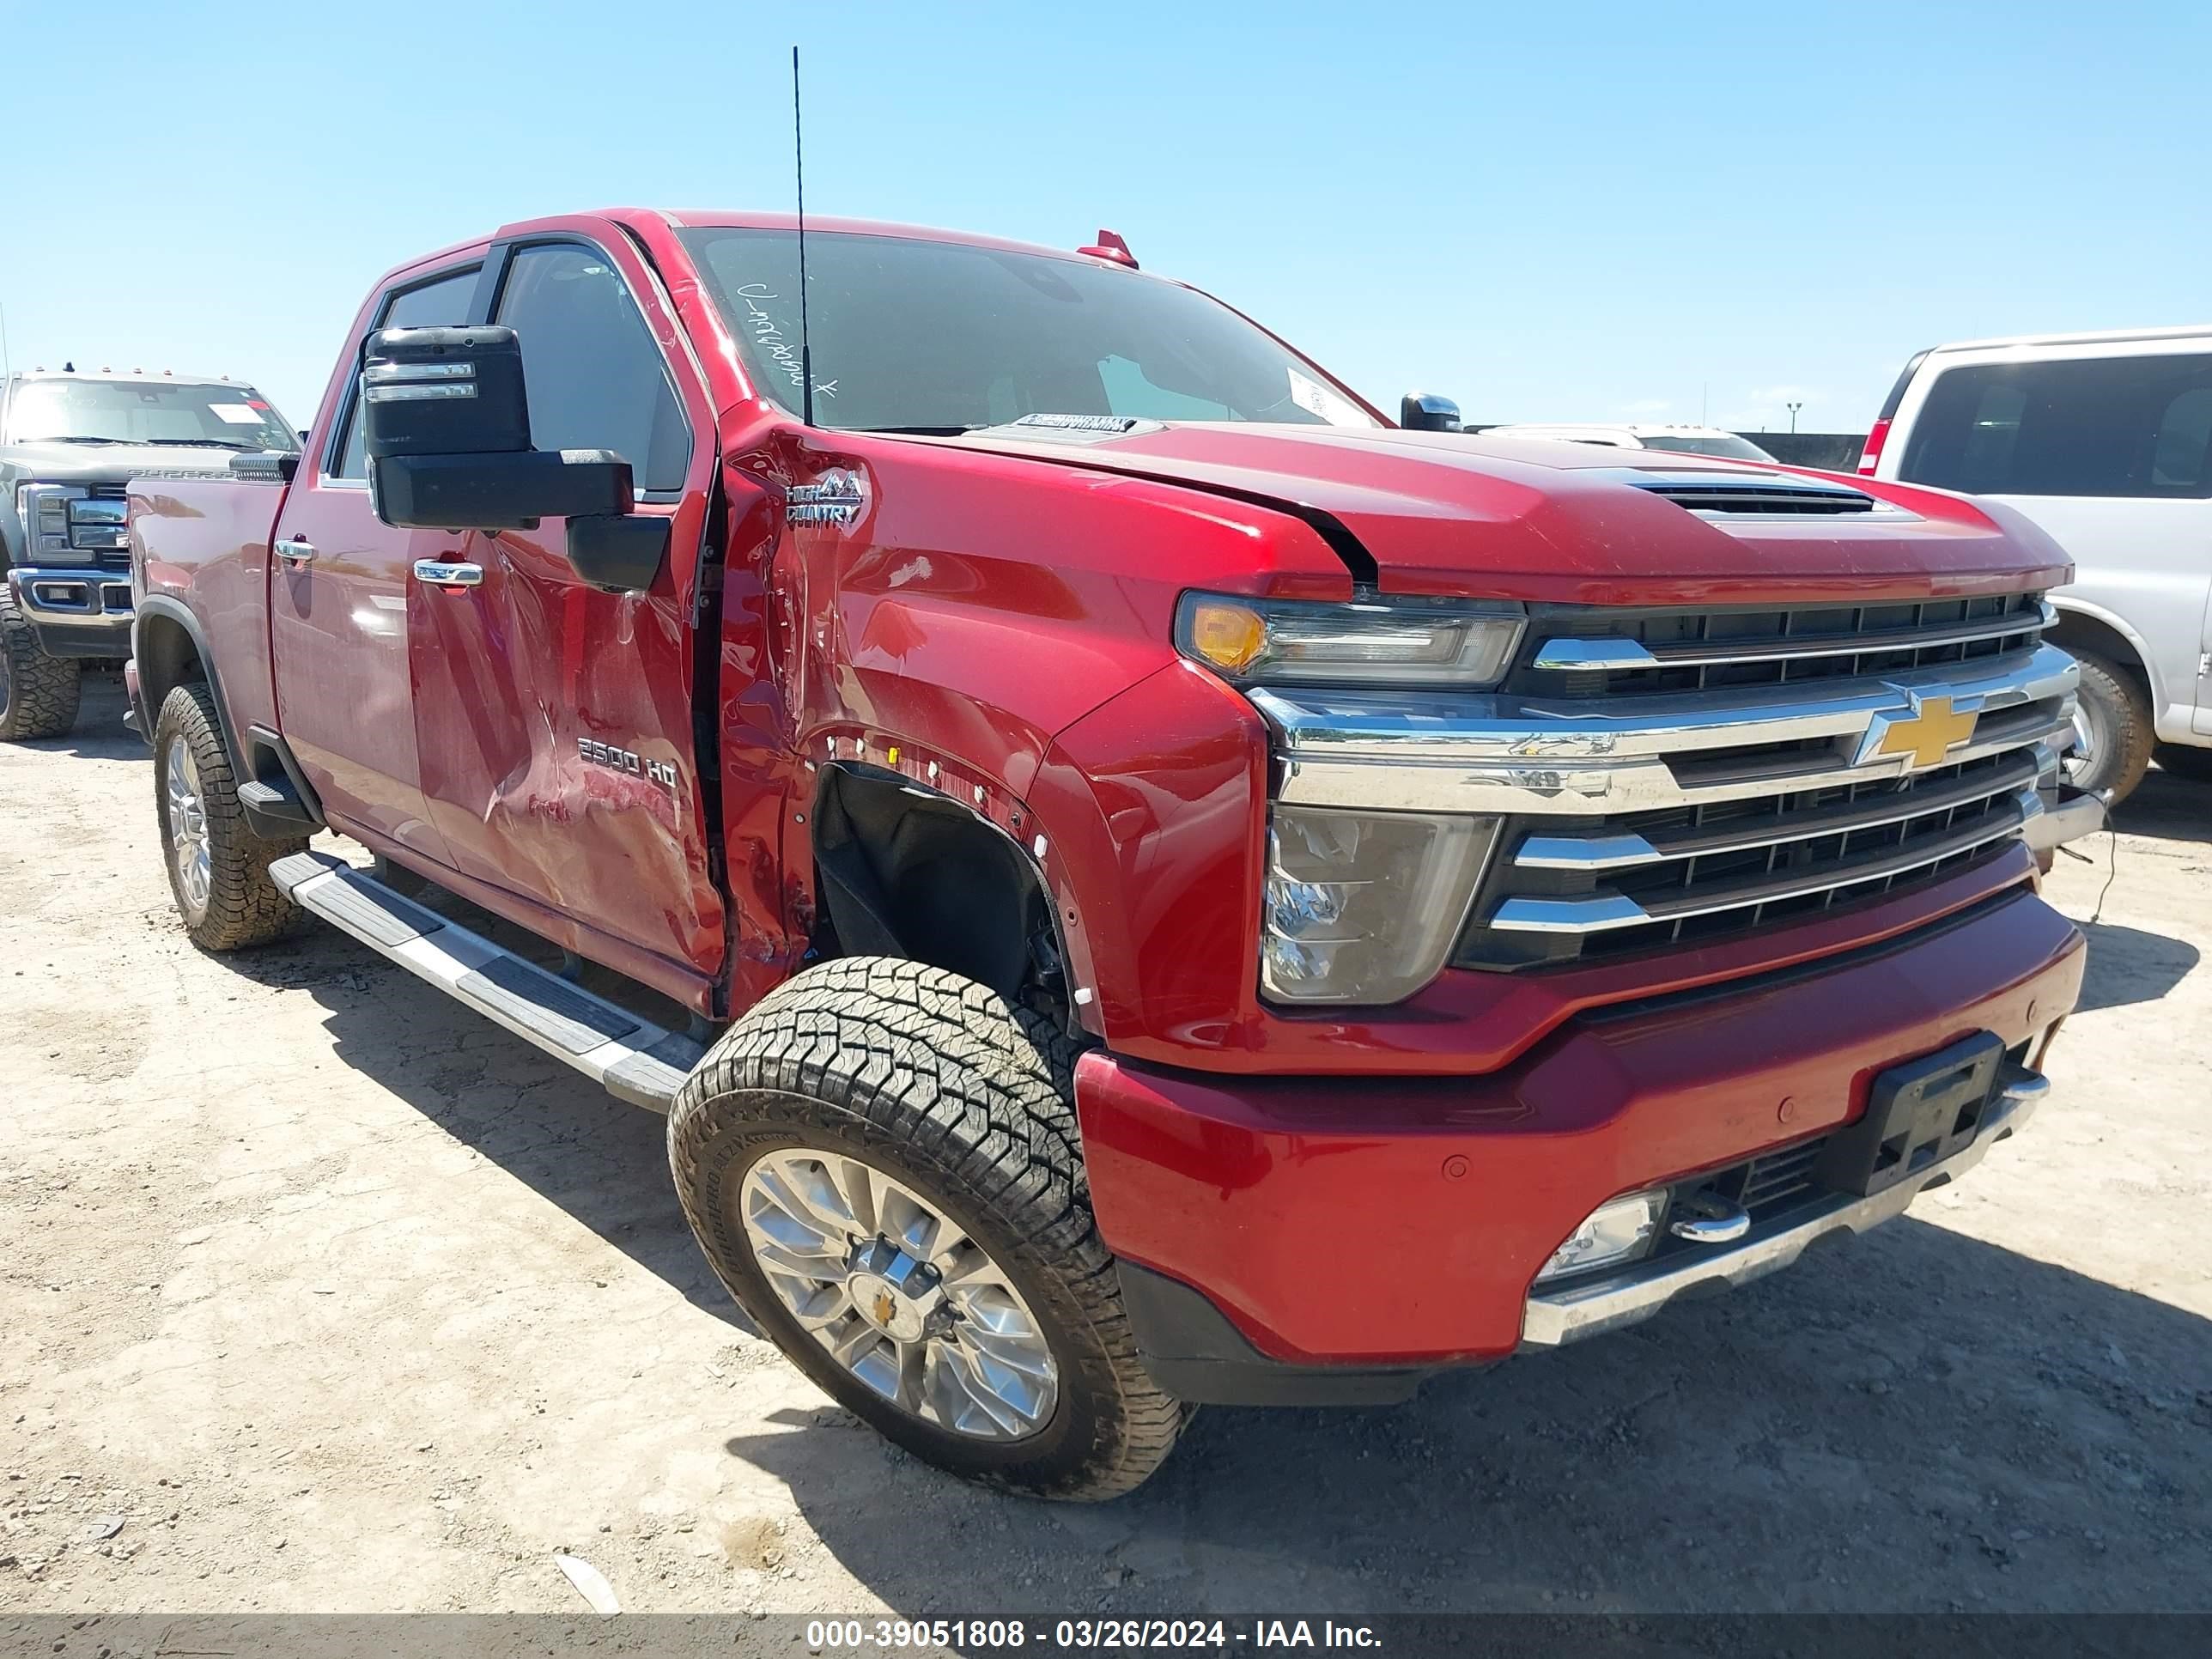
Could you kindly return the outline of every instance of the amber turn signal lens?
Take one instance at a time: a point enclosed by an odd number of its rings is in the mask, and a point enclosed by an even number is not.
[[[1244,605],[1218,600],[1206,600],[1194,605],[1189,615],[1190,647],[1208,664],[1233,673],[1241,673],[1258,658],[1266,645],[1267,628],[1264,619],[1255,611]]]

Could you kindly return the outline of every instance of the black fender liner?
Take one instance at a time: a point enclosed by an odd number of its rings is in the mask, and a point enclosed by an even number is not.
[[[959,803],[891,771],[835,763],[823,768],[812,819],[815,860],[824,902],[839,944],[847,954],[904,957],[955,971],[1015,1000],[1035,965],[1030,942],[1042,933],[1057,940],[1054,913],[1039,874],[1014,842]]]

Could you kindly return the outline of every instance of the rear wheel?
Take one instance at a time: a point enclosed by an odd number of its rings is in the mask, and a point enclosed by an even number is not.
[[[15,605],[14,596],[0,583],[0,740],[18,741],[57,738],[69,734],[76,725],[81,700],[82,669],[77,659],[51,657],[40,647],[34,631]]]
[[[1131,1490],[1166,1458],[1187,1414],[1143,1370],[1122,1306],[1113,1260],[1095,1230],[1076,1133],[1069,1046],[1050,1024],[961,975],[908,962],[852,957],[820,965],[781,988],[728,1031],[679,1093],[669,1122],[672,1168],[690,1224],[719,1276],[763,1331],[841,1404],[927,1462],[975,1482],[1059,1498],[1103,1499]]]
[[[2154,757],[2161,769],[2178,776],[2197,781],[2212,782],[2212,749],[2168,744],[2156,748]]]
[[[2139,784],[2150,760],[2154,735],[2147,697],[2135,677],[2109,660],[2092,654],[2076,653],[2081,672],[2077,711],[2073,723],[2071,748],[2061,763],[2069,781],[2086,791],[2110,791],[2113,800],[2124,799]]]
[[[248,829],[209,688],[189,682],[173,688],[161,706],[153,737],[157,814],[173,895],[190,938],[204,949],[220,952],[270,941],[284,934],[300,917],[300,909],[272,881],[268,868],[274,860],[306,848],[307,839],[263,840]]]

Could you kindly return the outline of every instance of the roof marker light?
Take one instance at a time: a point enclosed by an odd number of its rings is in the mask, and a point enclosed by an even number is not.
[[[1080,246],[1077,251],[1080,253],[1112,261],[1133,270],[1139,268],[1126,240],[1120,234],[1109,229],[1100,228],[1095,244]]]

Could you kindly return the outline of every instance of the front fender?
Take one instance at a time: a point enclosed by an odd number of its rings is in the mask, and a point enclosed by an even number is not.
[[[1079,988],[1095,990],[1100,1033],[1115,1051],[1188,1065],[1201,1054],[1244,1048],[1256,1012],[1259,892],[1267,824],[1268,745],[1265,725],[1247,701],[1192,665],[1179,662],[1154,673],[1068,727],[1052,744],[1030,791],[1030,804],[1054,852],[1047,864],[1064,921],[1083,941]]]

